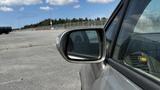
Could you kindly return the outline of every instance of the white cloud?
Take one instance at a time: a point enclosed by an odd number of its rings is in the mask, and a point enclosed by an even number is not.
[[[45,7],[40,7],[41,11],[42,10],[48,11],[54,9],[48,6]]]
[[[76,5],[72,7],[75,8],[76,8],[76,9],[81,7],[79,6],[81,5]]]
[[[113,0],[87,0],[87,2],[94,3],[109,3],[115,1]]]
[[[3,6],[5,7],[0,7],[0,11],[6,12],[10,12],[14,11],[13,8],[7,7]]]
[[[46,0],[46,3],[49,3],[51,5],[64,5],[73,3],[77,3],[79,1],[77,0]]]
[[[42,3],[42,0],[0,0],[0,6],[8,6],[21,5],[32,5]]]

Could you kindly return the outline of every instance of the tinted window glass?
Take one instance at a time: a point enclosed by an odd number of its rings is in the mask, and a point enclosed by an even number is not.
[[[137,70],[144,71],[150,74],[155,76],[160,77],[160,33],[160,14],[159,9],[160,11],[160,4],[159,6],[160,1],[156,0],[140,0],[142,1],[136,0],[132,0],[129,6],[129,8],[121,29],[120,36],[119,34],[117,45],[115,50],[114,57],[116,59],[123,60],[123,62],[124,64]]]
[[[107,47],[107,51],[110,51],[111,49],[111,45],[113,42],[115,36],[115,32],[116,33],[118,29],[120,24],[120,20],[122,16],[123,11],[121,6],[120,10],[121,9],[117,14],[113,20],[110,25],[107,29],[106,33]]]
[[[69,37],[68,48],[68,54],[71,55],[85,56],[86,58],[86,56],[94,58],[98,58],[100,53],[99,49],[100,47],[100,41],[98,35],[96,31],[76,31],[72,33],[71,33]]]
[[[97,32],[91,31],[86,31],[87,37],[88,35],[89,43],[99,43],[99,41],[97,37]]]

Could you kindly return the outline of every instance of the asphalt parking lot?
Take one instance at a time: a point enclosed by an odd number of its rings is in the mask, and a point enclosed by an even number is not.
[[[49,31],[29,31],[13,32],[7,35],[0,35],[0,90],[80,90],[79,70],[81,65],[73,64],[66,62],[59,54],[57,50],[55,45],[56,43],[56,36],[63,32],[62,30],[56,31],[51,31],[47,30]]]

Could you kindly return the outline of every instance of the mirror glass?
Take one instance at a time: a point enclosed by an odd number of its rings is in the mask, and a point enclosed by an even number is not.
[[[75,31],[70,34],[68,39],[67,50],[67,54],[70,59],[77,59],[84,60],[89,59],[87,60],[99,59],[101,52],[100,54],[101,50],[101,45],[100,38],[97,36],[99,36],[97,32],[94,29],[93,31],[91,30],[88,31],[88,30],[84,31]]]

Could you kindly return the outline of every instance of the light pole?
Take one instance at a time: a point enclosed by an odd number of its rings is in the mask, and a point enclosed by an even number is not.
[[[52,11],[51,9],[49,15],[50,13],[50,29],[53,30],[54,30],[52,19]]]

